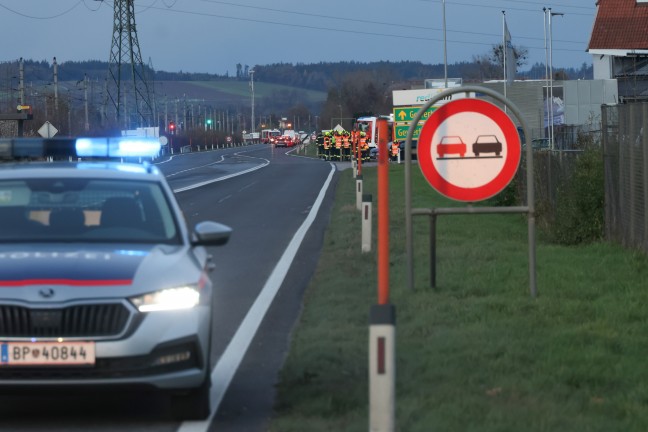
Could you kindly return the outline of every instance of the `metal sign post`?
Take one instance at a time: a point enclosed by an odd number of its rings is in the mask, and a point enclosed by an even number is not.
[[[446,90],[429,99],[416,114],[408,131],[405,148],[405,204],[406,222],[407,284],[410,289],[414,289],[413,250],[413,235],[412,220],[414,215],[424,215],[434,218],[440,214],[527,213],[528,227],[529,284],[531,296],[535,297],[537,293],[535,263],[535,220],[533,174],[533,157],[528,128],[524,119],[517,107],[499,93],[490,89],[476,86],[465,86]],[[449,198],[467,202],[479,201],[493,196],[500,192],[514,176],[520,156],[519,137],[510,117],[494,105],[483,100],[467,97],[471,93],[484,94],[502,103],[518,120],[522,127],[526,141],[527,204],[519,207],[481,207],[412,209],[411,164],[411,144],[415,130],[424,113],[439,100],[456,99],[452,96],[457,93],[465,93],[467,98],[446,103],[434,112],[422,127],[418,142],[418,158],[423,174],[435,189]],[[431,233],[431,239],[436,239],[435,233]]]

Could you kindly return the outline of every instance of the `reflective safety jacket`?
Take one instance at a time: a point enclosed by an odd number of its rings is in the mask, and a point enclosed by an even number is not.
[[[367,142],[366,137],[361,137],[359,141],[359,143],[361,150],[366,150],[368,149],[368,145]]]

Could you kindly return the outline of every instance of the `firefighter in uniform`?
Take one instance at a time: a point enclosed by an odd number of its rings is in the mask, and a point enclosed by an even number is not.
[[[334,136],[335,144],[335,150],[336,148],[335,155],[336,158],[339,162],[342,158],[342,137],[339,131],[336,131]]]
[[[350,143],[350,135],[348,131],[344,131],[342,135],[343,149],[343,160],[350,160],[351,158]]]
[[[357,129],[353,129],[351,133],[351,157],[352,161],[357,159],[358,147],[359,136],[359,132]]]
[[[400,143],[397,141],[393,141],[391,145],[391,160],[395,161],[398,159],[398,155],[400,150]]]
[[[318,158],[323,159],[325,158],[324,145],[324,136],[321,132],[319,133],[318,133],[316,137],[317,153]]]
[[[369,160],[369,145],[368,145],[365,132],[361,132],[359,142],[361,158],[363,162]]]
[[[332,144],[331,139],[331,133],[327,131],[324,135],[323,142],[324,157],[327,161],[331,159],[331,148]]]

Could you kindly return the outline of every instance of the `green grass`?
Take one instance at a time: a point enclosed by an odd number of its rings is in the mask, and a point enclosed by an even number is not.
[[[390,298],[396,309],[396,419],[398,431],[648,431],[648,335],[648,261],[645,255],[603,242],[569,248],[539,242],[537,249],[537,299],[529,297],[526,219],[520,215],[439,216],[437,238],[437,289],[429,289],[428,220],[415,218],[415,290],[406,288],[403,165],[390,165]],[[342,172],[320,263],[305,296],[305,305],[281,375],[271,431],[366,431],[368,427],[368,319],[370,306],[377,302],[375,239],[373,253],[361,254],[360,213],[355,207],[355,180],[349,170]],[[413,167],[413,207],[446,207],[460,204],[442,198],[424,181],[417,166]],[[376,168],[364,168],[364,192],[374,195],[374,235],[376,202]]]

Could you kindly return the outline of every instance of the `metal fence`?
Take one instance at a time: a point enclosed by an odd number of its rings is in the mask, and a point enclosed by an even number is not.
[[[540,227],[549,228],[556,219],[556,211],[562,199],[568,199],[563,192],[569,184],[574,173],[578,157],[587,148],[591,146],[600,147],[601,137],[601,131],[600,127],[582,126],[569,126],[565,125],[554,129],[555,143],[554,150],[550,150],[547,144],[543,142],[543,146],[537,148],[534,144],[534,180],[535,202],[537,222]],[[521,202],[526,195],[525,151],[523,151],[516,184],[517,188],[516,195]]]
[[[604,158],[605,182],[605,203],[606,237],[610,240],[617,241],[625,246],[639,249],[648,252],[648,170],[648,134],[645,128],[648,124],[648,102],[636,102],[602,107],[602,138]]]

